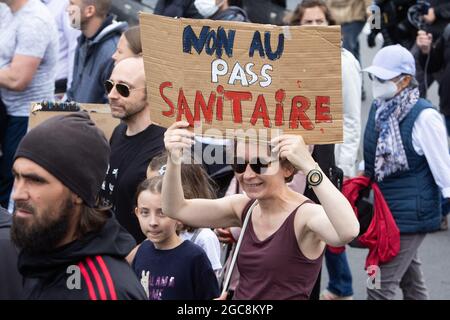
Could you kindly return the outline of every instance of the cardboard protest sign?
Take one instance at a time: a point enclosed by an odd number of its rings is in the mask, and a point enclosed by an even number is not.
[[[89,113],[91,118],[95,123],[104,133],[107,139],[109,140],[115,127],[120,123],[119,119],[116,119],[112,117],[109,105],[99,104],[79,104],[81,110],[87,110]],[[41,105],[37,103],[32,105],[28,126],[29,130],[35,127],[47,119],[54,116],[68,113],[71,111],[48,111],[40,110],[39,105]]]
[[[203,135],[223,138],[227,129],[281,129],[283,133],[300,134],[308,144],[341,143],[343,138],[342,125],[341,54],[341,36],[339,27],[314,27],[306,26],[284,27],[236,22],[169,18],[140,12],[140,21],[148,94],[152,121],[166,128],[176,121],[185,120],[192,124],[201,120]]]

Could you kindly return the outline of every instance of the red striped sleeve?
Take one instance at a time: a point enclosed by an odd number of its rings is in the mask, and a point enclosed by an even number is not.
[[[107,296],[105,290],[102,280],[98,272],[94,263],[90,257],[87,257],[86,260],[89,267],[94,277],[95,281],[97,285],[98,290],[100,294],[100,299],[103,300],[107,300]]]
[[[79,268],[83,277],[86,282],[88,290],[90,300],[97,300],[97,299],[94,288],[89,275],[83,263],[81,261],[78,265]]]
[[[105,277],[109,292],[110,292],[111,298],[113,300],[117,300],[117,296],[116,294],[115,287],[108,269],[102,257],[100,256],[96,256],[96,259],[98,263],[99,264],[104,276]]]

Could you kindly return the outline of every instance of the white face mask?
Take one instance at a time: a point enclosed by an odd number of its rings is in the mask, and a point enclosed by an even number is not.
[[[388,100],[392,98],[397,94],[398,90],[397,83],[398,83],[404,78],[400,78],[399,80],[395,82],[391,81],[386,81],[382,83],[377,80],[373,80],[372,83],[372,91],[374,99]]]
[[[215,14],[218,10],[223,1],[222,1],[218,4],[216,4],[216,0],[195,0],[194,4],[199,13],[206,18],[208,18]]]

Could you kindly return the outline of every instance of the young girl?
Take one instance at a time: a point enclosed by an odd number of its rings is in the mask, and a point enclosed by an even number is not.
[[[181,225],[178,221],[165,216],[161,209],[162,176],[156,176],[141,183],[137,192],[137,206],[134,212],[138,218],[142,232],[146,235],[147,239],[134,249],[129,258],[132,262],[132,268],[140,279],[150,300],[207,300],[219,297],[219,290],[217,280],[208,258],[202,249],[190,241],[183,241],[178,235],[178,229]]]
[[[208,176],[201,164],[182,164],[182,181],[185,197],[188,199],[201,198],[214,199],[216,194],[212,186],[214,183]],[[195,228],[184,224],[179,234],[182,240],[189,240],[201,247],[206,253],[215,273],[219,276],[222,269],[221,258],[221,250],[220,243],[215,233],[209,228]],[[147,170],[147,178],[157,176],[164,172],[167,161],[167,153],[163,153],[152,159]]]

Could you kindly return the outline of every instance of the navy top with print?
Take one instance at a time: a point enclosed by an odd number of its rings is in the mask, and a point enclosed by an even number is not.
[[[144,288],[150,300],[210,300],[218,297],[220,295],[217,279],[205,252],[201,248],[190,241],[185,241],[175,248],[168,250],[162,250],[156,249],[152,242],[146,240],[140,246],[133,261],[132,267]]]

